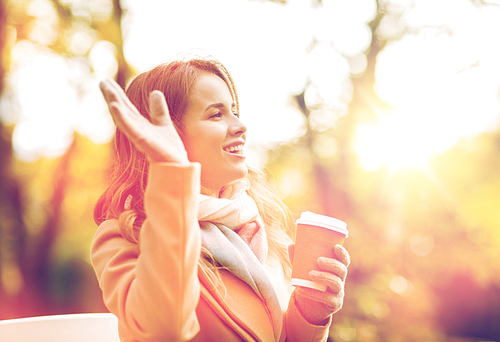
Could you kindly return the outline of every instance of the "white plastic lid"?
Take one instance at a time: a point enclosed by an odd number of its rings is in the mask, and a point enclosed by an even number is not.
[[[337,231],[346,235],[346,239],[348,236],[347,223],[335,218],[306,211],[307,212],[302,212],[300,218],[296,220],[296,224],[308,225],[312,225],[321,227]]]

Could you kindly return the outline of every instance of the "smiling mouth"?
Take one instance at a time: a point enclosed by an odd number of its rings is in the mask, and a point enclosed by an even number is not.
[[[239,145],[233,146],[225,148],[224,147],[224,151],[229,153],[234,154],[243,155],[243,144],[241,144]]]

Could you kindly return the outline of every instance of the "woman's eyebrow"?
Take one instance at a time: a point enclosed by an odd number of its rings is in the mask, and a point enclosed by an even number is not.
[[[208,105],[206,109],[205,108],[205,112],[209,110],[211,108],[218,108],[220,109],[225,107],[226,106],[222,103],[215,103]],[[236,108],[236,103],[232,103],[231,108]]]

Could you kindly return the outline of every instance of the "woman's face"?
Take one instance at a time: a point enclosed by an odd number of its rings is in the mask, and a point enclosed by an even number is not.
[[[219,77],[210,73],[201,73],[197,79],[190,93],[190,100],[185,114],[183,118],[183,130],[181,136],[190,161],[201,163],[201,186],[217,192],[227,183],[247,176],[247,170],[243,148],[246,137],[245,133],[248,128],[239,120],[239,115],[236,111],[236,106],[226,83]]]

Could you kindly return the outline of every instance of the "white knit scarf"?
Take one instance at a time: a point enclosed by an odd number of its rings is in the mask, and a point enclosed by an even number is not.
[[[282,327],[282,311],[275,290],[266,273],[263,266],[266,260],[268,248],[264,225],[260,217],[256,203],[246,192],[250,186],[248,179],[241,179],[226,185],[223,189],[219,198],[200,195],[198,220],[201,228],[202,245],[211,253],[217,262],[248,284],[263,301],[273,324],[275,339],[279,340]]]

